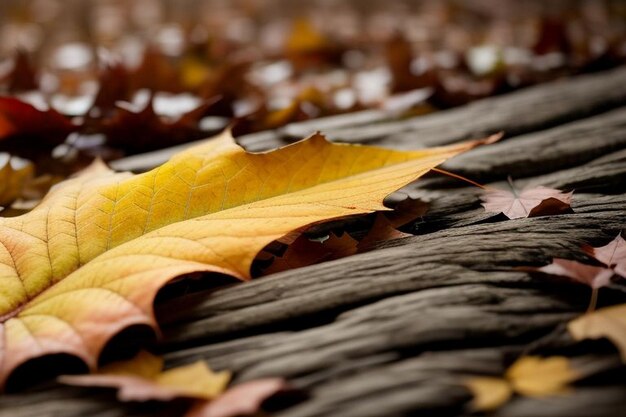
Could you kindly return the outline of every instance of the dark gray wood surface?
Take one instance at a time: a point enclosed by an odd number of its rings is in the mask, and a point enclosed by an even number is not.
[[[155,348],[165,355],[169,367],[204,358],[215,369],[233,369],[236,382],[267,376],[283,376],[309,394],[307,399],[275,414],[280,417],[351,416],[466,416],[471,395],[461,382],[468,374],[499,375],[519,354],[567,354],[588,375],[570,395],[538,399],[517,397],[494,414],[499,417],[622,416],[626,409],[626,385],[617,350],[607,341],[576,343],[567,335],[563,324],[585,311],[589,298],[589,288],[522,272],[515,267],[546,264],[553,257],[586,259],[580,248],[581,243],[604,244],[626,227],[626,68],[535,87],[451,110],[412,119],[391,121],[376,110],[367,115],[343,116],[241,138],[241,143],[253,149],[267,149],[306,133],[307,129],[329,130],[330,138],[407,148],[448,143],[505,129],[507,135],[501,143],[474,150],[447,163],[445,169],[500,187],[509,175],[520,185],[543,185],[575,191],[572,214],[512,220],[486,213],[480,206],[478,189],[440,175],[430,175],[399,192],[430,201],[430,211],[414,226],[415,236],[385,243],[371,252],[269,276],[244,284],[231,284],[171,298],[156,305],[164,335]],[[0,396],[0,417],[178,415],[181,409],[168,405],[118,404],[109,391],[70,388],[48,383],[30,391]],[[626,289],[618,284],[600,291],[601,306],[626,301]],[[117,167],[143,170],[164,156],[164,152],[122,161]]]

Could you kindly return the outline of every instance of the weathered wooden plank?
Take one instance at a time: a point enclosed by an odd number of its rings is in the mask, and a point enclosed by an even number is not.
[[[478,204],[477,189],[468,188],[440,190],[434,192],[428,191],[426,195],[434,198],[422,224],[418,226],[418,232],[423,233],[448,227],[476,223],[494,215],[486,214]],[[527,182],[544,184],[549,186],[573,188],[585,187],[590,188],[590,183],[604,186],[621,182],[626,175],[626,168],[623,151],[619,151],[581,166],[520,182],[521,187]],[[621,212],[624,202],[623,197],[601,197],[597,195],[587,195],[576,193],[574,200],[574,209],[579,214],[557,217],[557,239],[568,230],[577,229],[581,232],[601,226],[619,228],[624,226],[617,223],[611,223],[611,218],[619,218],[619,214],[612,210]],[[219,297],[220,303],[210,303],[204,309],[200,304],[195,307],[199,316],[209,317],[227,309],[244,307],[257,304],[261,305],[276,297],[285,297],[285,283],[276,282],[264,288],[250,289],[256,294],[233,292],[231,296],[224,294]],[[485,230],[476,237],[495,233],[510,233],[515,240],[518,227],[517,221],[480,226]],[[419,196],[422,190],[418,181],[412,188],[404,189],[409,194]],[[521,223],[537,222],[539,231],[543,231],[542,219],[529,219]],[[173,307],[165,310],[186,312],[193,315],[195,310],[181,309]],[[301,281],[297,289],[305,293],[311,290]],[[521,253],[518,260],[531,259],[532,253]],[[593,238],[593,235],[577,236],[574,230],[572,237],[577,239]],[[443,239],[433,244],[437,247],[448,244]],[[166,322],[175,320],[175,316],[162,318]],[[338,277],[343,275],[328,270],[327,273]],[[526,147],[526,151],[534,153],[538,149]],[[230,323],[225,325],[225,329],[234,330]],[[506,153],[497,155],[497,159],[506,157]],[[410,239],[400,241],[402,244],[409,243]],[[333,298],[319,297],[329,302]],[[430,236],[422,237],[417,240],[430,239]],[[183,300],[179,303],[193,302],[193,300]],[[311,303],[300,303],[296,301],[295,304],[309,305]],[[603,213],[598,217],[593,213]],[[314,279],[324,279],[320,275]],[[344,302],[337,300],[338,305]],[[205,295],[197,295],[198,299]],[[548,260],[544,257],[540,261]],[[376,255],[363,255],[370,257]]]
[[[626,106],[600,115],[538,132],[517,136],[493,145],[475,149],[447,162],[444,168],[456,173],[480,179],[502,178],[510,175],[516,178],[528,176],[536,176],[583,164],[606,154],[626,147]]]
[[[427,352],[415,358],[400,360],[390,365],[374,367],[364,372],[336,376],[324,384],[311,388],[312,398],[306,403],[281,413],[281,417],[347,416],[380,415],[390,416],[427,415],[449,416],[470,414],[468,404],[468,392],[460,385],[460,381],[468,375],[500,375],[504,372],[505,356],[502,349],[482,348],[462,350]],[[625,400],[615,396],[620,388],[616,387],[610,390],[611,395],[599,399],[599,408],[588,415],[606,416],[616,409],[616,405],[624,406]],[[595,367],[594,374],[620,363],[616,356],[605,358],[590,356],[576,357],[574,363],[583,362],[587,367],[591,365]],[[533,400],[533,404],[526,404],[526,414],[515,414],[520,416],[543,415],[570,415],[560,413],[558,406],[553,408],[551,414],[532,409],[541,407],[542,401]],[[561,397],[567,404],[559,404],[563,409],[575,404],[588,407],[591,398],[579,399],[577,395]],[[382,401],[389,407],[383,410],[379,405]],[[515,355],[519,355],[519,347],[514,347]],[[393,393],[391,401],[386,400]],[[503,415],[508,415],[505,407]],[[517,409],[517,405],[510,408]]]
[[[613,235],[614,231],[626,227],[626,196],[594,198],[574,206],[575,214],[482,224],[442,230],[437,232],[389,243],[397,246],[279,274],[244,285],[220,290],[184,313],[204,318],[198,321],[166,328],[166,339],[172,343],[212,337],[272,324],[294,317],[301,317],[342,306],[346,307],[381,297],[438,286],[454,285],[484,281],[510,285],[528,282],[525,274],[513,272],[487,275],[459,267],[490,270],[519,265],[548,262],[552,256],[569,256],[583,242]],[[176,311],[175,306],[170,306],[167,311]],[[192,305],[191,300],[180,301]],[[205,298],[206,294],[192,297]]]
[[[368,126],[335,130],[328,132],[331,137],[345,141],[359,142],[384,141],[385,146],[392,146],[401,148],[440,145],[475,137],[480,137],[502,130],[511,136],[547,128],[588,116],[625,104],[626,96],[626,68],[619,68],[612,71],[557,81],[524,89],[510,94],[477,101],[455,109],[400,121],[375,124]]]

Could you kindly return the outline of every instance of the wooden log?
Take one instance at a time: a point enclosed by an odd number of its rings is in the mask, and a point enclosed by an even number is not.
[[[593,115],[626,104],[626,68],[619,68],[608,72],[577,77],[567,80],[561,80],[528,88],[506,95],[480,100],[458,108],[402,121],[375,124],[360,127],[328,131],[330,138],[351,142],[381,142],[388,146],[403,148],[441,145],[472,138],[485,136],[498,131],[504,131],[511,136],[544,129]]]
[[[379,136],[377,124],[387,124],[381,114],[376,123],[348,122],[351,116],[342,116],[326,126],[332,132],[346,132],[346,140],[370,140],[401,147],[445,143],[511,126],[509,137],[500,144],[470,152],[446,165],[450,170],[500,186],[507,175],[514,175],[517,185],[536,184],[576,189],[572,214],[508,221],[484,212],[479,203],[477,188],[462,187],[454,180],[430,177],[403,190],[406,194],[433,199],[428,213],[416,229],[417,236],[381,244],[375,251],[283,273],[246,283],[182,296],[156,306],[166,335],[159,347],[166,356],[168,367],[204,358],[214,367],[232,369],[238,382],[262,376],[283,376],[311,393],[310,399],[277,415],[281,417],[345,416],[468,415],[469,392],[459,382],[468,374],[501,375],[509,362],[523,352],[555,354],[575,344],[563,329],[563,323],[584,311],[589,298],[588,288],[527,274],[514,268],[521,265],[540,265],[557,256],[585,260],[580,243],[603,244],[626,227],[626,167],[625,108],[606,111],[624,104],[626,68],[537,87],[438,114],[393,123],[389,131]],[[118,404],[111,392],[49,385],[37,391],[0,396],[0,417],[157,415],[154,405]],[[499,417],[614,416],[626,407],[625,385],[620,379],[596,379],[597,387],[581,385],[574,396],[544,400],[517,398],[496,413]],[[600,342],[599,357],[583,357],[601,369],[618,369],[619,358],[611,344]],[[272,146],[292,139],[293,125],[287,129],[259,134],[248,146]],[[601,290],[600,304],[610,304],[624,299],[623,285]],[[160,415],[181,415],[181,409],[166,409]],[[427,135],[427,141],[415,141],[416,133]]]

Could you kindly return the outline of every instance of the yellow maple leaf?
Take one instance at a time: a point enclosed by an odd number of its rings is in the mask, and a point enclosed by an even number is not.
[[[567,327],[571,335],[577,340],[607,338],[618,348],[623,362],[626,362],[626,304],[620,304],[618,305],[602,308],[590,313],[585,314],[569,322]]]
[[[319,134],[289,146],[267,153],[246,153],[227,132],[212,140],[180,153],[158,168],[140,175],[113,172],[97,167],[78,177],[57,185],[32,212],[18,217],[0,219],[0,385],[4,384],[12,371],[26,360],[48,354],[66,353],[81,358],[91,369],[95,369],[100,351],[111,336],[131,325],[144,324],[156,327],[152,306],[155,293],[172,278],[188,273],[205,271],[228,274],[243,280],[248,279],[250,266],[257,253],[269,243],[303,227],[327,220],[385,209],[382,202],[387,195],[421,176],[450,157],[480,144],[497,140],[499,135],[480,141],[417,151],[398,151],[366,146],[329,143]]]
[[[474,395],[472,406],[475,410],[490,411],[498,408],[509,400],[514,393],[529,397],[541,397],[564,394],[568,392],[568,384],[580,378],[580,374],[572,368],[568,358],[560,356],[555,356],[543,358],[534,356],[523,356],[509,367],[503,378],[493,377],[471,377],[464,381],[466,385]]]
[[[474,396],[472,402],[471,406],[474,410],[485,411],[491,411],[498,408],[509,400],[513,393],[510,383],[505,379],[496,377],[476,376],[467,379],[464,383]]]
[[[75,375],[58,377],[60,382],[71,385],[94,387],[109,387],[118,388],[118,399],[122,401],[137,401],[158,400],[165,401],[181,397],[210,400],[215,398],[224,392],[231,378],[230,372],[224,371],[217,373],[210,370],[204,361],[201,361],[163,371],[164,362],[162,358],[145,351],[141,351],[130,360],[117,362],[102,367],[97,373],[89,375]]]

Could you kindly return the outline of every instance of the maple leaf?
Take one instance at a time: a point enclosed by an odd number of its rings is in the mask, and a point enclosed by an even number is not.
[[[622,237],[620,233],[615,239],[606,245],[601,247],[592,247],[588,245],[583,246],[583,250],[600,262],[614,269],[615,272],[623,277],[626,277],[626,241]]]
[[[144,51],[140,65],[129,73],[131,92],[142,88],[146,88],[152,91],[157,91],[180,92],[181,90],[179,75],[177,70],[167,57],[163,54],[154,46],[148,46]]]
[[[133,401],[168,401],[179,398],[197,400],[185,417],[236,417],[256,413],[267,399],[279,393],[291,391],[291,387],[281,378],[267,378],[250,381],[226,389],[232,375],[229,371],[214,372],[202,361],[165,370],[163,358],[141,350],[137,355],[128,360],[116,362],[106,365],[93,374],[59,376],[58,381],[64,384],[75,386],[117,388],[117,399],[124,402]]]
[[[112,172],[99,168],[55,186],[36,208],[22,216],[0,219],[0,325],[0,384],[4,385],[11,372],[29,359],[48,354],[65,353],[83,359],[90,369],[95,369],[100,351],[112,336],[128,326],[142,324],[156,327],[152,303],[157,290],[175,277],[194,272],[213,272],[227,274],[243,280],[250,279],[250,267],[256,255],[272,241],[316,223],[385,209],[382,201],[389,194],[423,175],[452,156],[481,144],[493,142],[497,137],[450,146],[416,151],[398,151],[366,146],[329,143],[320,133],[303,141],[266,153],[248,153],[236,144],[229,131],[216,138],[182,152],[160,167],[140,175]]]
[[[487,212],[502,213],[510,219],[514,219],[546,215],[560,214],[570,209],[572,192],[566,193],[562,191],[541,186],[523,189],[520,193],[516,190],[511,181],[511,191],[490,188],[486,189],[481,197],[483,202],[482,204]]]
[[[383,213],[377,213],[374,223],[366,235],[358,242],[358,251],[361,252],[367,251],[373,248],[377,243],[412,236],[411,234],[405,233],[400,231],[395,227],[393,222],[388,219]]]
[[[622,361],[626,363],[626,303],[614,306],[601,308],[593,312],[589,312],[569,322],[567,326],[569,333],[577,340],[607,338],[618,348],[621,355]]]
[[[272,259],[272,263],[262,271],[264,275],[301,267],[348,256],[369,250],[377,243],[390,240],[411,236],[396,229],[425,214],[428,207],[427,203],[410,198],[406,198],[395,205],[394,210],[382,213],[377,213],[374,222],[363,238],[357,240],[345,232],[339,234],[332,232],[323,240],[310,238],[303,234],[297,235],[292,243],[289,239],[280,239],[289,246],[280,257],[274,257],[265,251],[260,253],[257,259],[262,261]]]
[[[432,86],[436,80],[434,72],[430,69],[419,75],[416,75],[412,65],[414,66],[413,44],[400,32],[396,32],[392,38],[388,40],[384,46],[385,57],[393,80],[391,90],[394,93],[407,91],[418,88]]]
[[[115,146],[133,153],[137,153],[142,150],[159,148],[165,145],[178,144],[206,136],[199,125],[199,121],[210,109],[215,101],[205,101],[195,108],[181,115],[174,120],[166,120],[155,112],[154,105],[154,95],[150,94],[149,98],[143,107],[138,109],[131,106],[116,104],[115,109],[111,117],[93,122],[93,129],[97,132],[105,134],[107,144]]]
[[[348,256],[357,253],[357,246],[358,242],[347,233],[338,236],[334,233],[330,233],[327,239],[322,242],[310,239],[305,235],[301,235],[296,238],[294,242],[289,245],[282,256],[274,258],[271,264],[267,268],[262,271],[264,275],[280,272],[291,269],[298,268],[330,260]]]
[[[425,215],[429,208],[429,204],[421,200],[408,197],[395,204],[393,211],[385,212],[384,214],[394,228],[398,228],[404,226],[413,221]]]
[[[69,375],[58,377],[59,381],[65,384],[90,387],[109,387],[118,389],[117,397],[121,401],[142,401],[155,400],[166,401],[181,397],[208,400],[218,397],[226,388],[231,378],[230,372],[224,371],[215,373],[209,369],[204,361],[199,361],[191,364],[163,371],[164,359],[145,351],[141,351],[130,360],[117,362],[104,366],[94,374],[86,375]]]
[[[87,111],[87,116],[95,118],[108,117],[116,110],[116,102],[122,100],[126,100],[130,98],[129,74],[128,70],[120,63],[112,63],[103,67],[98,74],[98,91],[93,99],[92,107]]]
[[[538,268],[523,268],[529,270],[542,272],[548,274],[565,277],[573,281],[583,284],[588,285],[592,290],[590,301],[587,312],[593,311],[596,306],[598,298],[598,290],[603,287],[607,286],[611,283],[611,279],[615,274],[614,269],[599,266],[584,264],[576,261],[558,258],[554,258],[551,264]]]
[[[25,185],[32,179],[34,172],[33,164],[27,160],[20,158],[14,157],[6,153],[0,153],[0,206],[7,205],[22,195]]]
[[[491,377],[474,377],[466,379],[465,384],[474,395],[472,407],[477,410],[484,411],[494,410],[509,400],[513,393],[529,397],[541,397],[564,394],[568,392],[567,385],[580,378],[580,373],[573,369],[568,358],[560,356],[556,356],[543,358],[534,356],[524,356],[511,365],[506,372],[503,378]]]
[[[585,264],[575,261],[558,258],[554,258],[551,264],[535,269],[544,273],[566,277],[577,282],[587,285],[594,289],[598,289],[608,285],[615,272],[611,269],[599,266]]]
[[[377,213],[375,220],[372,226],[365,236],[360,240],[357,247],[359,252],[368,251],[378,243],[391,240],[412,236],[411,234],[405,233],[398,230],[398,228],[424,215],[428,208],[428,204],[419,200],[413,199],[409,197],[401,201],[395,206],[394,211],[382,213]]]

